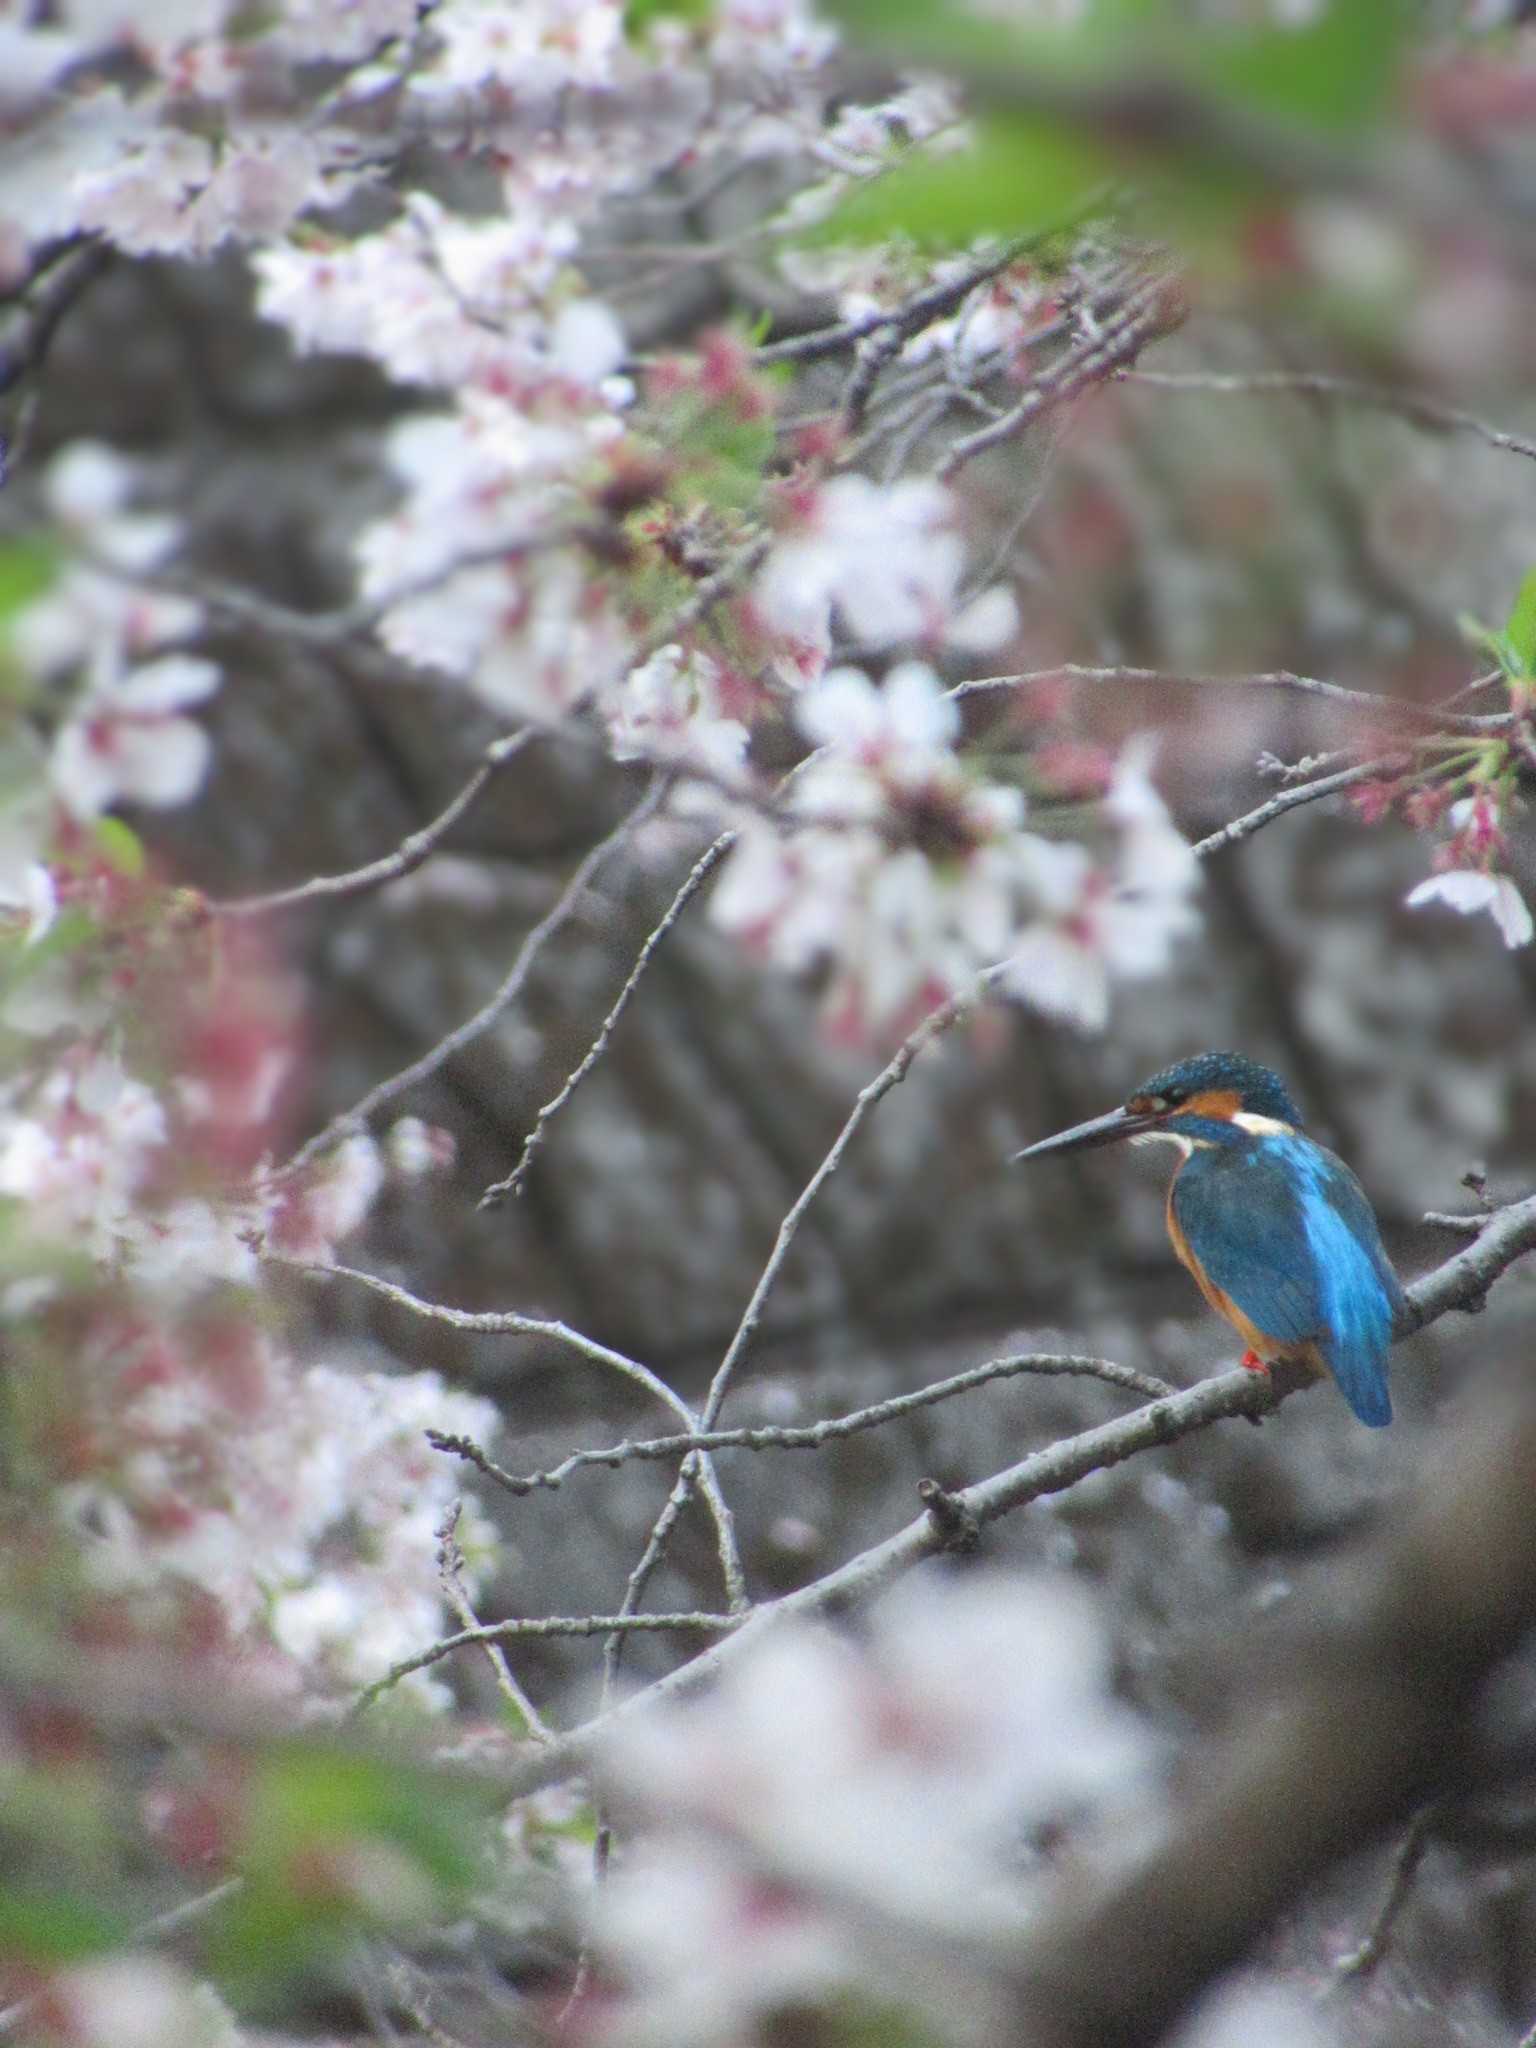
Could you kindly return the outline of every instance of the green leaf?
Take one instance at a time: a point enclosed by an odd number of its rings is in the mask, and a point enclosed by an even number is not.
[[[626,36],[631,42],[642,42],[651,26],[659,19],[672,18],[695,24],[708,22],[714,14],[714,0],[630,0],[624,11],[624,28]]]
[[[1340,129],[1352,134],[1378,117],[1390,98],[1407,21],[1404,0],[1320,0],[1313,20],[1293,28],[1271,19],[1259,29],[1209,27],[1182,40],[1183,51],[1195,59],[1189,68],[1191,80],[1237,101],[1242,109],[1316,128]]]
[[[1092,0],[1073,20],[1050,27],[1008,18],[953,0],[840,0],[829,0],[828,10],[854,38],[875,41],[884,53],[905,62],[949,66],[971,73],[1005,64],[1023,80],[1030,73],[1082,78],[1113,71],[1121,76],[1143,56],[1169,14],[1169,0]]]
[[[1523,677],[1536,676],[1536,569],[1532,569],[1522,580],[1516,599],[1505,626],[1504,637],[1515,664],[1513,671]]]
[[[1001,21],[954,0],[831,0],[831,10],[854,36],[874,41],[891,56],[953,68],[986,79],[986,67],[1016,73],[1021,91],[1049,79],[1130,86],[1165,81],[1204,89],[1242,109],[1315,127],[1357,128],[1379,113],[1392,91],[1397,61],[1409,23],[1407,0],[1317,0],[1314,18],[1294,26],[1276,20],[1271,9],[1233,10],[1230,21],[1181,0],[1096,0],[1069,23],[1053,28]],[[997,109],[1007,106],[1007,75],[996,76]]]
[[[213,1937],[213,1955],[223,1976],[248,1990],[321,1963],[360,1926],[400,1918],[419,1922],[452,1910],[467,1896],[477,1870],[481,1818],[469,1795],[451,1782],[405,1763],[349,1754],[343,1750],[295,1743],[276,1749],[262,1762],[249,1791],[244,1842],[237,1860],[243,1884],[227,1905]]]
[[[97,820],[95,831],[98,847],[105,861],[118,874],[130,879],[137,879],[143,875],[145,868],[145,849],[139,837],[126,823],[114,816],[106,815]]]
[[[119,1946],[131,1932],[127,1921],[84,1894],[60,1888],[46,1890],[9,1881],[0,1890],[0,1957],[21,1959],[38,1968],[67,1963]]]
[[[949,155],[916,153],[890,171],[853,189],[825,219],[792,238],[819,246],[878,241],[900,232],[925,248],[954,248],[985,234],[1012,236],[1046,231],[1065,223],[1104,181],[1111,167],[1101,151],[1056,123],[1022,124],[992,120],[983,123],[975,146]]]
[[[59,552],[54,543],[45,537],[33,535],[6,540],[0,547],[0,629],[7,627],[14,615],[49,587],[58,572]]]

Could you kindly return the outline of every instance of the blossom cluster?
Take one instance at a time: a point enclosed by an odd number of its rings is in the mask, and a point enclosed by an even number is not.
[[[1465,915],[1489,914],[1509,950],[1530,944],[1536,931],[1530,907],[1507,868],[1509,857],[1508,819],[1523,803],[1517,792],[1517,772],[1504,744],[1480,751],[1480,771],[1453,779],[1426,774],[1389,780],[1373,778],[1353,791],[1357,813],[1370,824],[1395,811],[1418,830],[1445,832],[1433,850],[1433,873],[1409,892],[1405,901],[1410,909],[1439,904]],[[1468,794],[1454,796],[1456,783],[1470,783]]]
[[[1110,780],[1103,807],[1111,842],[1105,854],[1027,829],[1024,793],[978,775],[958,752],[961,710],[926,664],[897,664],[880,687],[858,668],[833,668],[800,695],[796,714],[815,751],[793,778],[785,802],[787,829],[755,812],[742,814],[737,844],[711,904],[714,920],[775,963],[793,970],[830,966],[825,1002],[834,1030],[857,1041],[898,1032],[994,967],[1005,990],[1045,1012],[1097,1029],[1106,1020],[1112,979],[1138,979],[1163,970],[1174,944],[1194,928],[1198,865],[1150,781],[1147,746],[1128,747]]]
[[[345,1694],[439,1634],[446,1612],[431,1536],[454,1488],[421,1439],[424,1424],[486,1432],[495,1414],[428,1375],[391,1377],[378,1360],[308,1355],[285,1338],[261,1252],[319,1261],[363,1221],[391,1173],[413,1171],[410,1132],[384,1151],[369,1136],[352,1139],[301,1176],[274,1175],[269,1163],[294,1088],[300,1039],[297,995],[269,955],[157,882],[133,833],[105,815],[115,805],[177,805],[196,794],[210,761],[209,739],[188,713],[220,680],[214,665],[180,649],[204,621],[197,602],[162,587],[161,571],[180,540],[174,519],[134,507],[143,479],[121,455],[79,442],[58,454],[43,477],[49,553],[42,589],[9,619],[7,649],[52,734],[38,759],[24,730],[12,737],[0,819],[0,1023],[12,1055],[0,1091],[0,1310],[30,1432],[30,1465],[46,1488],[45,1522],[70,1559],[80,1611],[124,1640],[175,1633],[317,1703]],[[428,1702],[448,1696],[430,1681],[416,1690]]]
[[[1145,1725],[1112,1695],[1108,1644],[1094,1608],[1070,1582],[978,1576],[908,1582],[878,1603],[859,1644],[812,1623],[779,1623],[732,1663],[709,1694],[637,1717],[607,1745],[603,1775],[608,1796],[627,1823],[625,1849],[591,1906],[599,1955],[618,1986],[592,2022],[599,2040],[696,2048],[773,2038],[776,2018],[826,2008],[918,2026],[926,2038],[972,2043],[1000,2037],[1002,2017],[957,1959],[1013,1932],[1047,1893],[1057,1857],[1107,1854],[1099,1824],[1113,1811],[1120,1851],[1156,1822],[1157,1752]]]
[[[586,283],[583,240],[603,208],[679,161],[726,153],[793,158],[804,166],[785,219],[807,218],[914,147],[960,148],[966,133],[950,88],[912,79],[877,106],[838,99],[829,67],[837,39],[802,0],[726,0],[697,26],[666,17],[628,36],[617,0],[447,0],[420,21],[390,0],[360,8],[305,0],[234,28],[216,0],[190,0],[149,27],[78,2],[59,16],[59,64],[92,43],[130,50],[152,81],[128,102],[106,84],[86,94],[103,138],[89,152],[50,105],[59,230],[86,224],[128,251],[201,256],[231,236],[250,244],[258,310],[303,350],[366,355],[399,384],[439,395],[440,409],[411,412],[387,437],[397,502],[357,536],[359,588],[385,646],[437,688],[461,687],[503,718],[549,724],[595,713],[616,754],[759,789],[748,763],[755,730],[786,718],[826,754],[798,783],[782,830],[755,804],[715,916],[791,968],[830,964],[836,1027],[877,1037],[923,1001],[1016,952],[1009,985],[1042,1008],[1091,1026],[1103,1022],[1111,980],[1162,965],[1171,936],[1193,924],[1188,883],[1152,884],[1131,944],[1126,867],[1023,830],[1018,794],[960,769],[948,712],[928,713],[932,818],[876,816],[867,799],[852,833],[833,827],[843,679],[806,705],[840,655],[972,656],[1005,645],[1019,624],[1007,584],[976,587],[956,494],[927,477],[869,478],[830,442],[774,481],[773,395],[738,342],[706,339],[697,373],[664,364],[637,387],[620,318]],[[184,799],[205,774],[209,746],[191,711],[219,676],[190,646],[205,624],[196,602],[155,582],[179,538],[173,521],[127,512],[128,472],[100,451],[77,451],[50,487],[80,552],[18,626],[16,645],[30,672],[76,691],[55,738],[55,779],[77,814]],[[1026,264],[1003,265],[903,345],[912,364],[933,353],[1010,372],[1052,300]],[[408,180],[385,193],[361,134],[381,112],[430,137],[470,137],[493,173],[468,204]],[[785,253],[785,273],[836,292],[850,318],[891,306],[915,285],[964,278],[962,262],[892,248],[882,275],[849,252]],[[701,580],[760,536],[769,543],[753,578],[682,639],[659,642],[656,617],[686,606]],[[289,150],[279,110],[321,57],[344,67]],[[108,603],[132,618],[108,660]],[[358,231],[354,200],[368,186],[375,223]]]
[[[321,1261],[362,1221],[385,1183],[387,1166],[372,1138],[355,1138],[304,1177],[275,1178],[262,1165],[293,1070],[292,1012],[274,998],[269,965],[200,935],[134,934],[143,908],[118,880],[96,885],[61,877],[67,915],[100,917],[114,896],[118,923],[100,946],[83,936],[13,997],[4,1021],[30,1038],[0,1097],[0,1189],[7,1215],[0,1311],[33,1422],[32,1460],[48,1480],[48,1510],[77,1565],[83,1612],[110,1615],[117,1640],[179,1626],[212,1654],[242,1660],[260,1683],[320,1701],[345,1695],[439,1634],[446,1614],[431,1535],[456,1489],[422,1437],[427,1424],[482,1433],[496,1424],[489,1404],[449,1391],[433,1373],[391,1376],[378,1361],[304,1356],[287,1341],[267,1288],[261,1252]],[[138,1017],[125,1021],[110,996],[130,959]],[[169,1081],[148,1080],[130,1061],[148,1065],[150,1035],[172,1063]],[[447,1692],[428,1681],[420,1697],[441,1703]],[[93,954],[114,954],[105,985]],[[188,975],[204,994],[187,1002]]]
[[[57,558],[48,587],[10,619],[9,653],[50,705],[54,733],[48,776],[58,798],[78,821],[92,820],[124,800],[155,807],[179,805],[197,793],[212,753],[205,731],[185,713],[211,696],[222,680],[217,664],[181,650],[205,623],[202,605],[155,580],[181,544],[181,523],[167,514],[130,509],[140,483],[135,465],[103,443],[72,442],[50,464],[43,480],[43,510],[51,521]]]

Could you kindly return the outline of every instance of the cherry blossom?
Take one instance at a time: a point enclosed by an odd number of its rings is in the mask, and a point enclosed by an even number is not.
[[[43,1987],[34,2017],[46,2027],[46,2040],[58,2048],[163,2048],[172,2040],[182,2048],[239,2048],[243,2036],[233,2017],[210,1986],[198,1982],[177,1963],[155,1955],[126,1953],[77,1962],[55,1972]]]
[[[573,549],[528,548],[546,522],[582,510],[566,482],[571,466],[595,459],[619,429],[611,414],[575,412],[537,423],[504,399],[474,392],[454,412],[409,419],[392,436],[389,459],[407,487],[399,510],[364,530],[357,543],[364,594],[375,598],[403,592],[379,622],[381,639],[403,659],[459,677],[496,711],[554,719],[619,676],[633,645],[605,583]]]
[[[742,766],[748,739],[747,727],[725,709],[720,664],[700,649],[687,654],[680,645],[670,642],[634,669],[608,694],[602,706],[615,758],[692,760],[726,777]]]
[[[787,834],[750,812],[740,819],[738,841],[711,901],[712,918],[775,964],[794,973],[830,963],[824,1012],[835,1031],[857,1041],[890,1036],[994,966],[1006,991],[1055,1016],[1098,1030],[1106,1022],[1113,981],[1143,979],[1165,969],[1174,944],[1197,928],[1198,864],[1149,778],[1150,745],[1133,741],[1112,773],[1102,809],[1113,840],[1107,865],[1078,843],[1053,841],[1026,829],[1023,793],[979,776],[956,752],[960,711],[925,664],[899,663],[879,689],[859,669],[832,669],[797,699],[798,722],[819,748],[791,780],[786,803],[795,825]]]
[[[474,88],[492,81],[519,98],[547,99],[568,86],[599,86],[608,83],[623,42],[623,15],[618,0],[524,0],[509,9],[502,0],[458,0],[442,9],[434,25],[442,46],[437,67],[445,82]]]
[[[1530,908],[1510,875],[1485,870],[1456,868],[1437,873],[1415,886],[1404,899],[1409,908],[1437,902],[1468,916],[1485,910],[1497,925],[1506,948],[1512,949],[1529,944],[1536,932]]]
[[[162,808],[188,801],[202,785],[211,757],[211,744],[203,728],[181,714],[185,708],[205,701],[218,687],[222,676],[216,664],[189,656],[167,655],[125,673],[109,673],[91,681],[57,734],[49,773],[61,799],[78,818],[92,818],[123,800]]]
[[[1118,835],[1110,865],[1100,866],[1082,845],[1036,841],[1026,850],[1029,879],[1041,912],[1014,948],[1002,982],[1005,989],[1037,1007],[1091,1031],[1105,1027],[1114,980],[1138,981],[1165,971],[1175,945],[1198,929],[1199,917],[1193,901],[1200,870],[1193,849],[1176,830],[1149,776],[1152,744],[1143,737],[1128,744],[1111,778],[1103,809]]]
[[[1020,792],[976,778],[955,755],[959,712],[924,663],[899,664],[879,690],[861,670],[832,669],[797,700],[798,721],[819,749],[792,780],[787,802],[794,818],[806,822],[786,836],[754,813],[742,817],[738,841],[712,898],[711,917],[782,967],[798,972],[827,959],[834,967],[825,1000],[827,1018],[839,1033],[858,1039],[887,1034],[932,1002],[965,986],[1011,934],[1014,886],[1010,845],[1025,812]]]
[[[854,640],[875,648],[909,642],[979,651],[999,646],[1013,631],[1017,616],[1010,593],[998,585],[969,600],[960,595],[964,558],[952,493],[931,478],[906,478],[886,487],[853,473],[814,488],[795,502],[793,523],[774,547],[755,586],[755,603],[767,628],[787,641],[789,674],[818,674],[830,648],[834,613]]]
[[[1496,786],[1480,783],[1443,810],[1451,835],[1435,852],[1436,873],[1415,887],[1404,900],[1410,908],[1437,901],[1467,916],[1486,910],[1498,927],[1506,948],[1513,949],[1531,943],[1534,928],[1531,911],[1515,881],[1501,868],[1509,850],[1505,820],[1507,800]],[[1436,822],[1441,806],[1427,812],[1425,823]]]
[[[811,1624],[780,1624],[726,1669],[712,1692],[633,1721],[605,1750],[605,1785],[640,1840],[592,1902],[598,1945],[629,1987],[602,2027],[605,2040],[704,2042],[743,2039],[780,2009],[823,2003],[839,1992],[911,2008],[947,2039],[991,2039],[997,2028],[957,2014],[930,1949],[907,1960],[877,1932],[884,1918],[945,1930],[959,1942],[1015,1928],[1038,1880],[1018,1846],[1036,1832],[1071,1830],[1088,1854],[1098,1809],[1112,1801],[1121,1837],[1154,1819],[1153,1748],[1139,1723],[1112,1698],[1110,1662],[1098,1619],[1082,1595],[1065,1581],[977,1578],[963,1584],[913,1580],[877,1605],[861,1646]]]
[[[293,1184],[279,1184],[272,1192],[269,1214],[271,1240],[285,1253],[305,1260],[331,1260],[336,1245],[357,1229],[371,1209],[385,1181],[385,1166],[378,1146],[369,1134],[358,1133],[348,1138],[321,1159],[307,1175]]]

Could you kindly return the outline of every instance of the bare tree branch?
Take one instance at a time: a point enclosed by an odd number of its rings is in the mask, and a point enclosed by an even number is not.
[[[391,853],[349,872],[325,877],[317,876],[293,887],[244,898],[208,904],[212,915],[234,918],[264,916],[286,911],[316,900],[358,894],[399,879],[422,865],[495,777],[538,735],[530,727],[491,742],[469,779],[434,820],[406,837]]]
[[[439,1577],[446,1601],[464,1630],[477,1631],[483,1628],[470,1599],[464,1580],[465,1560],[458,1542],[458,1527],[462,1511],[462,1501],[454,1500],[437,1532]],[[499,1641],[486,1639],[483,1646],[502,1695],[528,1731],[530,1738],[545,1743],[554,1735],[516,1679]]]
[[[1350,688],[1334,682],[1289,671],[1271,671],[1231,675],[1194,674],[1126,666],[1096,667],[1064,662],[1051,669],[979,678],[956,685],[948,694],[958,700],[1063,678],[1092,683],[1242,691],[1260,689],[1285,690],[1319,699],[1378,723],[1410,723],[1436,731],[1450,731],[1490,737],[1509,730],[1515,722],[1514,713],[1466,714]]]
[[[592,1467],[616,1468],[632,1460],[663,1460],[689,1451],[811,1449],[885,1424],[991,1382],[1021,1375],[1091,1377],[1109,1385],[1156,1400],[1177,1391],[1159,1379],[1104,1359],[1060,1354],[1018,1354],[991,1361],[909,1393],[893,1397],[850,1413],[801,1426],[763,1426],[714,1431],[694,1436],[675,1435],[573,1452],[551,1469],[520,1477],[506,1472],[469,1438],[429,1430],[426,1435],[435,1448],[462,1458],[514,1496],[523,1497],[542,1489],[555,1490],[577,1470]]]
[[[492,1624],[470,1626],[397,1663],[360,1693],[352,1709],[354,1718],[407,1675],[435,1664],[463,1647],[493,1645],[512,1639],[597,1636],[618,1633],[727,1633],[745,1624],[744,1614],[713,1614],[702,1612],[679,1612],[662,1614],[562,1616],[511,1619]]]
[[[1399,772],[1410,763],[1407,756],[1389,756],[1357,764],[1282,791],[1253,810],[1223,825],[1193,846],[1196,857],[1204,859],[1247,838],[1288,812],[1369,780]]]
[[[1175,300],[1168,278],[1159,276],[1145,279],[1128,291],[1120,308],[1106,318],[1099,328],[1032,381],[1022,398],[1008,412],[956,441],[936,470],[939,480],[949,482],[970,460],[1018,434],[1033,418],[1077,395],[1135,357],[1147,344],[1176,327],[1183,317],[1182,305]]]
[[[1233,1417],[1265,1417],[1295,1390],[1266,1375],[1235,1369],[1046,1448],[951,1496],[983,1526],[1045,1494],[1066,1490],[1084,1477]],[[587,1769],[608,1731],[635,1714],[706,1683],[765,1630],[788,1618],[839,1612],[868,1598],[943,1546],[940,1534],[927,1513],[804,1588],[757,1607],[749,1621],[727,1640],[549,1745],[539,1756],[518,1764],[505,1781],[512,1797]],[[1536,1245],[1536,1195],[1493,1212],[1476,1242],[1409,1286],[1402,1335],[1420,1329],[1454,1309],[1476,1307],[1493,1281]]]
[[[587,1051],[553,1097],[539,1108],[512,1174],[486,1188],[477,1206],[483,1210],[520,1191],[551,1120],[560,1113],[603,1056],[615,1029],[661,943],[736,840],[734,831],[720,835],[696,861],[663,916],[647,937],[622,988]]]
[[[698,1433],[698,1419],[691,1408],[667,1383],[643,1363],[583,1335],[561,1321],[506,1311],[477,1312],[427,1301],[380,1277],[350,1266],[295,1260],[270,1249],[262,1251],[264,1260],[320,1282],[340,1280],[361,1286],[409,1313],[468,1332],[536,1337],[568,1346],[592,1362],[612,1370],[639,1385],[679,1418],[690,1437]],[[721,1492],[708,1454],[701,1454],[700,1485],[715,1525],[722,1575],[729,1596],[738,1595],[744,1579],[730,1511]]]
[[[1035,236],[1012,240],[1001,251],[968,267],[961,275],[921,288],[892,309],[880,310],[758,348],[755,359],[760,364],[803,362],[850,349],[863,341],[891,330],[901,342],[930,324],[954,313],[977,286],[1004,272],[1041,239]]]
[[[396,607],[436,592],[462,573],[483,567],[500,566],[535,555],[573,547],[601,553],[613,545],[612,529],[587,521],[548,528],[461,552],[430,570],[379,593],[357,599],[327,612],[305,612],[246,588],[191,572],[131,573],[109,560],[94,561],[93,567],[139,587],[150,587],[190,598],[233,623],[250,626],[265,634],[319,648],[338,646],[373,629]]]
[[[1199,395],[1246,395],[1294,394],[1342,404],[1353,404],[1393,413],[1433,431],[1473,435],[1493,448],[1536,459],[1536,442],[1495,427],[1472,414],[1420,393],[1405,392],[1357,379],[1320,372],[1280,370],[1236,373],[1154,371],[1137,367],[1115,371],[1116,379]]]
[[[1431,1802],[1412,1819],[1393,1858],[1388,1884],[1379,1907],[1367,1931],[1357,1947],[1338,1959],[1334,1967],[1338,1979],[1370,1976],[1386,1954],[1396,1923],[1410,1894],[1440,1812],[1439,1802]]]
[[[310,1137],[274,1177],[289,1179],[345,1137],[364,1129],[374,1114],[434,1074],[483,1033],[518,999],[544,946],[575,914],[598,873],[660,806],[668,788],[668,778],[657,775],[636,805],[582,858],[547,914],[526,935],[510,968],[493,994],[476,1012],[399,1072],[374,1085],[353,1107],[338,1114]]]
[[[948,1029],[965,1012],[990,977],[983,976],[972,991],[951,998],[932,1012],[903,1042],[884,1069],[859,1094],[833,1145],[781,1222],[773,1248],[748,1301],[739,1324],[711,1380],[698,1420],[700,1434],[713,1428],[735,1372],[756,1333],[764,1305],[778,1277],[804,1217],[837,1168],[866,1116],[905,1076],[921,1050]],[[619,1613],[636,1613],[650,1575],[665,1555],[673,1531],[692,1495],[702,1453],[691,1451],[685,1455],[673,1487],[627,1584]],[[623,1637],[616,1633],[605,1644],[604,1695],[610,1694],[621,1661]]]

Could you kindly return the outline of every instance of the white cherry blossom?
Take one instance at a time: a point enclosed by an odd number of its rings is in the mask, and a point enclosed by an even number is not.
[[[755,587],[755,603],[766,625],[800,649],[826,654],[834,615],[854,641],[876,648],[910,642],[933,646],[948,644],[979,651],[999,645],[1014,630],[1015,610],[1008,592],[993,588],[970,600],[961,596],[964,555],[952,492],[931,478],[907,478],[889,486],[849,473],[812,490],[794,525],[774,546]]]
[[[215,663],[184,655],[168,655],[124,672],[110,662],[88,683],[56,735],[49,774],[61,801],[79,818],[91,818],[124,801],[162,808],[184,803],[198,792],[211,761],[211,744],[204,729],[182,713],[205,700],[219,687],[221,672]]]
[[[701,649],[688,653],[672,642],[631,670],[605,697],[602,706],[614,757],[694,761],[724,776],[741,769],[748,738],[747,727],[726,711],[721,694],[722,675],[719,663]]]
[[[1514,949],[1531,943],[1536,930],[1529,907],[1513,879],[1506,874],[1466,869],[1450,869],[1431,876],[1411,890],[1405,900],[1409,908],[1437,902],[1466,915],[1487,911],[1497,925],[1506,948]]]

